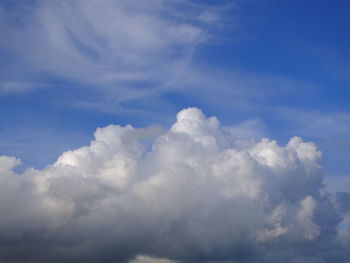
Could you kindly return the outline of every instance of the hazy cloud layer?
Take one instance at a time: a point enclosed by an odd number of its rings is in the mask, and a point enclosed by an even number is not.
[[[89,146],[63,153],[55,163],[42,170],[29,169],[20,175],[12,170],[21,162],[14,157],[0,156],[0,261],[5,262],[170,262],[260,262],[347,262],[349,256],[349,193],[329,194],[324,188],[320,153],[313,144],[296,137],[291,139],[286,146],[279,146],[275,141],[266,139],[256,142],[237,140],[226,130],[222,129],[216,117],[207,118],[197,108],[188,108],[178,113],[177,120],[168,132],[162,132],[159,127],[136,129],[131,126],[110,125],[96,130],[94,139]]]

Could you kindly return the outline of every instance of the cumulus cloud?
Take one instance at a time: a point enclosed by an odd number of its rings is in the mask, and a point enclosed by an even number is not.
[[[56,162],[42,170],[29,169],[19,175],[12,169],[21,162],[15,158],[4,156],[0,157],[0,212],[0,259],[4,262],[152,262],[282,262],[347,262],[349,239],[347,197],[343,195],[333,195],[324,190],[321,154],[313,143],[305,142],[299,137],[292,138],[285,146],[281,146],[275,141],[264,138],[257,142],[249,141],[244,144],[223,128],[215,117],[207,118],[199,109],[189,108],[177,113],[177,120],[168,131],[163,132],[157,127],[136,129],[129,125],[124,127],[113,125],[97,129],[90,145],[63,153]]]

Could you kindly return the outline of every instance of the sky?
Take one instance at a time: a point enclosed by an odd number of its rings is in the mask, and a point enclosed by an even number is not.
[[[347,248],[350,243],[350,105],[350,66],[349,1],[251,0],[100,0],[0,0],[0,7],[0,215],[0,262],[124,262],[128,263],[253,262],[345,262],[350,256]]]

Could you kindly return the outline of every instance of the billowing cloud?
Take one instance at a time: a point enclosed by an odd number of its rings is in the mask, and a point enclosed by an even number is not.
[[[349,257],[348,198],[346,194],[330,194],[324,189],[321,154],[313,144],[294,136],[285,146],[279,146],[275,140],[262,139],[258,142],[235,140],[235,136],[221,127],[219,121],[214,117],[207,118],[198,108],[188,108],[178,113],[177,120],[168,131],[163,132],[157,127],[138,129],[128,126],[110,125],[96,130],[94,139],[90,145],[63,153],[56,162],[42,170],[29,169],[20,174],[12,169],[21,162],[15,158],[4,156],[0,157],[0,243],[0,258],[2,262],[212,262],[317,262],[347,262]]]

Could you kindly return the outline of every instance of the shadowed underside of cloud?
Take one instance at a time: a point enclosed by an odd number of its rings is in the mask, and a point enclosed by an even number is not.
[[[346,262],[349,257],[349,193],[329,194],[324,188],[320,153],[313,144],[296,137],[291,139],[286,146],[280,146],[273,140],[263,139],[256,143],[233,140],[234,136],[222,128],[215,117],[207,118],[197,108],[188,108],[178,113],[176,123],[165,133],[157,127],[138,129],[128,126],[110,125],[96,130],[94,139],[89,146],[63,153],[56,162],[42,170],[29,169],[20,175],[12,170],[21,162],[14,157],[0,156],[0,261],[5,262],[130,262],[134,263],[159,262],[282,262]]]

